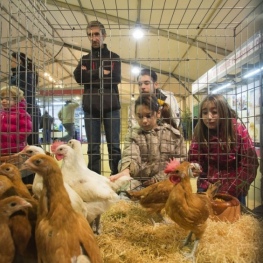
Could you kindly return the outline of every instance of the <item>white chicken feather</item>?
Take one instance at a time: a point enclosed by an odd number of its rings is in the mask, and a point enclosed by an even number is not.
[[[87,166],[87,165],[84,158],[80,141],[79,141],[75,139],[70,139],[67,144],[73,149],[75,153],[78,160],[79,164],[87,169],[89,177],[90,176],[95,176],[95,177],[99,176],[102,177],[99,174],[85,167]],[[126,175],[117,179],[116,181],[112,182],[106,176],[102,176],[104,181],[108,183],[115,192],[118,192],[128,188],[126,187],[129,185],[132,178],[130,176]]]
[[[89,208],[89,205],[85,203],[82,199],[68,184],[64,182],[64,185],[69,195],[71,203],[72,206],[75,211],[81,213],[89,220],[87,216],[87,212]],[[45,152],[43,148],[37,146],[31,145],[27,145],[19,154],[28,156],[29,157],[39,154],[45,154]],[[33,183],[32,188],[33,193],[38,197],[38,200],[40,198],[42,190],[43,190],[43,177],[36,173],[34,179]]]

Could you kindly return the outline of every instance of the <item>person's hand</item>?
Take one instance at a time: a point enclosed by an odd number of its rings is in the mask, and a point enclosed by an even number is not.
[[[202,168],[200,164],[196,163],[191,163],[190,166],[191,169],[194,177],[198,177],[202,172]]]
[[[104,75],[109,75],[111,71],[107,70],[104,69]]]
[[[113,182],[120,178],[120,177],[125,176],[129,176],[130,178],[130,173],[129,169],[126,169],[116,174],[109,177],[110,181]]]
[[[87,70],[86,66],[83,66],[82,64],[81,69],[83,70]]]

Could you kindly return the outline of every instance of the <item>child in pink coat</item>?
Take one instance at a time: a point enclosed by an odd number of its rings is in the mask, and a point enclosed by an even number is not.
[[[32,130],[32,123],[30,115],[26,112],[26,102],[24,98],[22,90],[15,86],[7,86],[0,89],[1,108],[0,111],[0,151],[1,155],[9,155],[21,151],[27,144],[27,137],[31,134]]]
[[[219,192],[230,194],[238,198],[241,202],[245,204],[245,196],[247,196],[250,184],[253,182],[257,174],[257,169],[259,165],[254,146],[246,128],[242,123],[238,122],[236,114],[228,104],[225,98],[221,95],[209,95],[200,103],[199,119],[194,131],[194,136],[189,151],[189,161],[198,163],[203,167],[203,172],[198,179],[197,186],[199,192],[205,191],[208,187],[209,183],[214,183],[220,179],[221,185]]]

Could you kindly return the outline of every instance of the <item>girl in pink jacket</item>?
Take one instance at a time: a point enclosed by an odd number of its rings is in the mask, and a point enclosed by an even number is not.
[[[27,137],[31,134],[32,130],[32,123],[30,115],[26,112],[26,102],[23,95],[23,91],[17,87],[13,86],[8,86],[6,87],[2,87],[0,91],[1,104],[0,115],[0,149],[1,155],[9,155],[21,151],[27,144]]]
[[[221,186],[218,192],[230,194],[238,198],[241,202],[245,204],[245,197],[248,193],[249,187],[256,177],[258,165],[259,165],[256,153],[251,139],[245,126],[237,121],[237,115],[228,104],[225,98],[221,95],[209,95],[200,103],[199,119],[194,131],[194,136],[189,151],[189,161],[198,163],[203,167],[203,172],[198,179],[197,185],[199,192],[205,191],[208,187],[209,183],[214,183],[219,180],[221,181]]]

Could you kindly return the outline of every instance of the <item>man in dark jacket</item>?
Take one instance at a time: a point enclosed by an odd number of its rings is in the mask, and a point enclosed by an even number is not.
[[[121,81],[121,66],[120,57],[115,53],[111,52],[103,42],[106,37],[106,31],[103,25],[98,21],[91,21],[87,27],[87,34],[92,46],[91,52],[87,55],[83,56],[74,72],[75,79],[79,84],[84,85],[84,92],[82,100],[85,119],[85,127],[88,144],[88,155],[89,159],[88,168],[98,173],[101,173],[101,156],[100,152],[101,136],[101,125],[103,121],[109,155],[109,162],[112,175],[118,172],[117,167],[121,157],[120,144],[120,106],[118,85]]]

